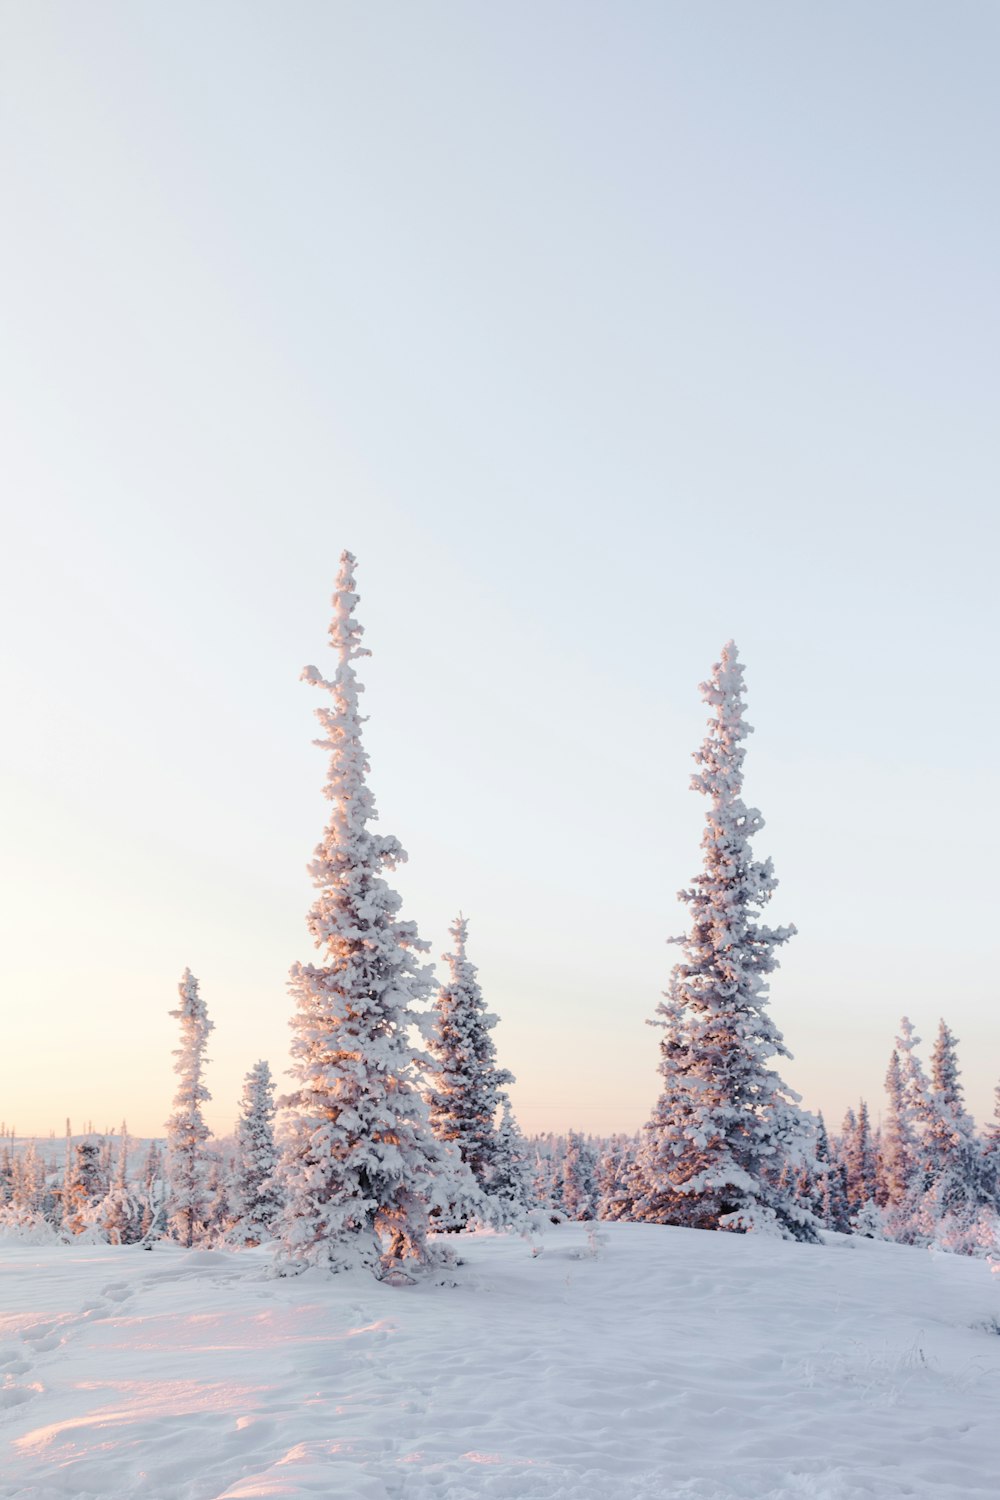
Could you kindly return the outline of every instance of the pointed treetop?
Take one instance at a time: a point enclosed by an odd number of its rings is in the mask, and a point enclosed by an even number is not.
[[[455,956],[460,960],[466,960],[466,947],[468,927],[468,919],[460,912],[450,925],[449,932],[455,945]]]
[[[342,554],[333,597],[333,614],[329,630],[330,640],[342,663],[372,654],[360,644],[365,629],[354,617],[354,612],[361,596],[356,592],[354,570],[357,558],[346,549]]]
[[[208,1018],[205,1003],[200,995],[197,980],[189,968],[185,968],[178,988],[181,1004],[177,1009],[169,1012],[171,1016],[179,1019],[188,1018],[195,1018],[205,1026],[206,1032],[214,1029],[214,1024]]]
[[[729,640],[722,649],[720,660],[714,664],[711,677],[699,685],[702,698],[714,711],[708,722],[709,734],[692,756],[702,770],[692,776],[692,788],[715,799],[734,801],[739,798],[742,788],[745,749],[741,743],[753,730],[753,726],[744,721],[745,703],[744,667],[739,660],[735,642]],[[761,818],[747,831],[757,831],[764,825]],[[760,818],[756,809],[747,811],[755,818]]]
[[[723,646],[719,660],[713,667],[711,678],[700,684],[699,690],[707,703],[719,710],[712,721],[735,723],[741,719],[745,707],[742,701],[746,691],[743,679],[745,669],[738,656],[738,649],[735,642],[730,640]],[[753,732],[748,725],[745,732]]]

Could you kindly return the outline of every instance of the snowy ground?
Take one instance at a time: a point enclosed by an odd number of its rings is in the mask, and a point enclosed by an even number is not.
[[[578,1225],[552,1231],[538,1261],[519,1242],[483,1235],[462,1242],[468,1263],[453,1275],[459,1286],[385,1287],[364,1276],[264,1280],[265,1255],[102,1248],[0,1248],[0,1440],[0,1496],[42,1500],[144,1496],[144,1500],[250,1500],[255,1497],[457,1500],[479,1496],[542,1500],[757,1500],[996,1496],[1000,1489],[1000,1335],[982,1327],[1000,1314],[1000,1284],[982,1263],[886,1245],[836,1239],[824,1249],[639,1225],[609,1225],[599,1259],[578,1258],[587,1242]]]

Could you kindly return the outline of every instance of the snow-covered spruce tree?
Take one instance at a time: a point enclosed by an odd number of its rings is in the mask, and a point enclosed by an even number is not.
[[[129,1139],[125,1122],[122,1122],[118,1159],[111,1185],[98,1207],[98,1221],[104,1233],[112,1244],[133,1244],[142,1237],[143,1206],[140,1198],[133,1192],[128,1179],[128,1163]]]
[[[456,1148],[485,1196],[490,1197],[498,1162],[497,1112],[505,1097],[504,1087],[514,1081],[512,1073],[497,1066],[496,1049],[491,1033],[499,1018],[487,1011],[475,967],[467,957],[468,921],[460,913],[449,928],[454,950],[442,956],[448,967],[448,976],[436,995],[434,1026],[428,1038],[428,1047],[434,1061],[426,1095],[435,1136]],[[449,1228],[462,1228],[469,1216],[458,1203],[445,1215]]]
[[[142,1209],[140,1227],[142,1238],[156,1239],[165,1216],[166,1186],[163,1179],[163,1162],[158,1143],[154,1138],[149,1144],[143,1165],[141,1199]]]
[[[869,1203],[875,1200],[877,1188],[876,1157],[871,1133],[869,1112],[866,1101],[861,1099],[856,1116],[851,1110],[846,1117],[842,1142],[842,1158],[846,1171],[849,1210],[852,1216],[858,1213]]]
[[[887,1107],[882,1133],[882,1147],[880,1157],[880,1196],[886,1235],[893,1240],[909,1244],[915,1236],[914,1217],[924,1186],[919,1136],[920,1122],[907,1083],[898,1045],[892,1052],[885,1080]]]
[[[596,1176],[597,1198],[597,1218],[608,1221],[631,1219],[637,1161],[638,1143],[635,1137],[621,1133],[611,1136],[599,1158]]]
[[[984,1169],[989,1189],[996,1206],[1000,1211],[1000,1083],[994,1089],[994,1113],[983,1129]]]
[[[812,1242],[820,1238],[816,1218],[778,1184],[786,1161],[796,1168],[812,1152],[810,1128],[798,1109],[798,1098],[769,1065],[771,1057],[791,1055],[767,1010],[767,977],[777,966],[776,951],[795,930],[763,926],[756,913],[770,900],[777,883],[770,860],[755,860],[749,840],[764,826],[761,813],[742,802],[744,740],[751,730],[744,720],[743,668],[731,641],[700,691],[712,710],[708,735],[694,757],[699,767],[691,785],[709,801],[703,838],[703,870],[680,896],[690,909],[691,929],[681,940],[684,957],[673,969],[670,987],[654,1022],[664,1027],[661,1055],[662,1092],[648,1127],[641,1167],[642,1188],[635,1205],[636,1218],[703,1228],[767,1232]]]
[[[174,1068],[180,1080],[174,1101],[174,1111],[167,1125],[167,1174],[168,1186],[167,1219],[171,1235],[189,1248],[195,1243],[204,1222],[206,1207],[206,1180],[211,1158],[205,1144],[210,1134],[202,1114],[202,1105],[212,1097],[202,1080],[207,1039],[214,1027],[198,988],[198,981],[186,968],[179,987],[180,1005],[169,1014],[180,1022],[181,1046],[174,1051]]]
[[[235,1163],[231,1153],[216,1146],[209,1159],[205,1182],[205,1206],[202,1237],[205,1243],[214,1245],[224,1242],[236,1225],[237,1215],[233,1205],[235,1186]]]
[[[566,1148],[562,1163],[562,1184],[561,1203],[567,1215],[573,1220],[591,1220],[597,1217],[597,1154],[590,1142],[580,1133],[570,1131],[567,1137]]]
[[[61,1225],[65,1222],[68,1216],[68,1206],[74,1175],[75,1158],[73,1146],[71,1122],[68,1116],[66,1120],[64,1164],[61,1185],[59,1192],[59,1212],[58,1217]]]
[[[230,1238],[248,1246],[258,1245],[270,1237],[280,1206],[280,1196],[275,1178],[278,1162],[274,1131],[275,1106],[273,1081],[268,1063],[262,1059],[246,1074],[236,1131],[236,1164],[234,1206],[239,1216]]]
[[[94,1140],[86,1139],[76,1144],[71,1179],[68,1191],[63,1194],[63,1228],[76,1236],[93,1225],[98,1218],[98,1207],[106,1192],[100,1160],[100,1148]]]
[[[540,1145],[540,1138],[534,1137],[534,1148],[530,1166],[531,1174],[531,1187],[534,1204],[544,1212],[556,1208],[558,1191],[558,1175],[555,1170],[552,1156]]]
[[[521,1223],[533,1208],[532,1174],[529,1148],[513,1115],[509,1099],[504,1097],[502,1101],[500,1122],[497,1129],[496,1148],[490,1182],[490,1196],[500,1204],[500,1222]]]
[[[317,710],[330,760],[325,793],[331,804],[330,819],[309,871],[318,892],[307,922],[324,962],[292,966],[294,1091],[282,1102],[290,1111],[288,1140],[280,1174],[285,1203],[280,1221],[280,1263],[287,1272],[318,1265],[336,1271],[360,1264],[384,1277],[406,1260],[418,1265],[433,1259],[428,1239],[433,1208],[445,1210],[455,1196],[448,1183],[457,1156],[434,1136],[421,1090],[421,1069],[429,1061],[410,1041],[411,1027],[426,1033],[430,1017],[417,1007],[429,999],[430,977],[415,955],[427,949],[412,922],[399,919],[400,898],[381,875],[406,857],[397,839],[370,831],[377,810],[366,782],[369,765],[363,745],[354,660],[369,653],[361,646],[362,628],[357,621],[353,555],[344,552],[336,585],[330,638],[338,663],[331,681],[309,666],[302,677],[330,693],[332,706]]]
[[[991,1200],[981,1145],[976,1135],[974,1122],[965,1107],[958,1063],[956,1040],[945,1022],[941,1020],[931,1059],[931,1082],[925,1143],[933,1180],[925,1200],[925,1212],[935,1219],[951,1214],[974,1215]]]

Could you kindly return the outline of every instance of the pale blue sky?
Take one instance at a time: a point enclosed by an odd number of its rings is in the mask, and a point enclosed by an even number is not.
[[[697,870],[702,805],[686,786],[704,718],[696,687],[731,634],[746,661],[753,738],[746,782],[782,883],[769,915],[800,927],[773,985],[775,1015],[797,1057],[787,1076],[834,1119],[863,1091],[876,1109],[898,1015],[909,1010],[928,1043],[942,1013],[959,1035],[972,1106],[986,1114],[1000,1070],[996,874],[998,349],[1000,14],[993,4],[193,4],[0,4],[0,371],[4,444],[3,903],[0,1113],[26,1131],[128,1115],[134,1131],[158,1130],[170,1107],[175,983],[190,963],[215,1020],[212,1124],[229,1127],[244,1071],[261,1055],[286,1066],[289,962],[309,957],[305,865],[325,817],[303,662],[326,663],[327,605],[341,548],[358,553],[373,783],[383,823],[411,852],[400,888],[436,955],[462,907],[525,1128],[635,1128],[655,1096],[656,1034],[645,1027],[675,956],[663,941],[685,925],[673,893]]]

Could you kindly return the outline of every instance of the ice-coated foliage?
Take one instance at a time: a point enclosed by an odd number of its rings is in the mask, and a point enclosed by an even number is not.
[[[281,1264],[289,1272],[315,1265],[337,1270],[360,1264],[385,1275],[406,1259],[416,1265],[430,1259],[428,1237],[432,1208],[447,1209],[451,1152],[433,1134],[421,1088],[422,1054],[415,1049],[409,1032],[426,1029],[430,978],[416,956],[427,948],[412,922],[399,918],[401,899],[382,876],[406,857],[397,839],[371,831],[377,809],[366,779],[370,766],[363,746],[354,661],[367,654],[357,618],[353,555],[344,552],[336,584],[329,638],[338,662],[331,680],[309,666],[302,677],[330,694],[330,706],[316,710],[324,735],[317,743],[331,754],[325,790],[331,815],[309,871],[317,891],[307,922],[322,962],[293,965],[291,973],[294,1090],[283,1102],[289,1109],[289,1134],[281,1171],[285,1203],[280,1222]]]
[[[231,1236],[236,1241],[250,1245],[259,1244],[270,1236],[281,1203],[275,1175],[279,1164],[274,1132],[275,1107],[273,1082],[268,1062],[261,1060],[246,1074],[236,1130],[236,1156],[233,1207],[238,1217]]]
[[[796,1168],[811,1150],[797,1098],[769,1064],[773,1057],[791,1055],[767,1010],[767,977],[777,966],[776,951],[795,929],[765,927],[756,914],[769,902],[777,883],[770,860],[755,860],[750,840],[764,825],[760,812],[742,802],[744,740],[751,729],[744,719],[743,668],[731,641],[700,691],[712,710],[708,735],[694,757],[699,768],[692,779],[693,788],[708,799],[702,870],[680,897],[689,909],[692,926],[680,942],[685,957],[673,969],[670,988],[655,1018],[664,1031],[661,1047],[662,1092],[648,1126],[641,1164],[642,1185],[633,1209],[637,1218],[713,1229],[752,1230],[807,1240],[818,1238],[817,1221],[780,1182],[786,1162]]]
[[[205,1146],[210,1134],[202,1114],[202,1106],[211,1096],[202,1078],[207,1040],[213,1028],[195,978],[186,968],[179,985],[180,1005],[169,1013],[180,1023],[181,1044],[174,1052],[174,1068],[179,1080],[174,1100],[174,1110],[167,1124],[168,1163],[167,1219],[171,1235],[187,1247],[193,1246],[205,1219],[207,1202],[206,1185],[210,1156]]]
[[[484,1193],[491,1196],[498,1163],[497,1111],[505,1098],[504,1087],[515,1080],[509,1071],[497,1066],[495,1045],[491,1033],[498,1019],[486,1009],[476,969],[467,956],[468,921],[460,914],[449,927],[454,949],[443,956],[449,972],[435,999],[434,1025],[427,1040],[433,1063],[426,1092],[435,1136],[455,1147]]]

